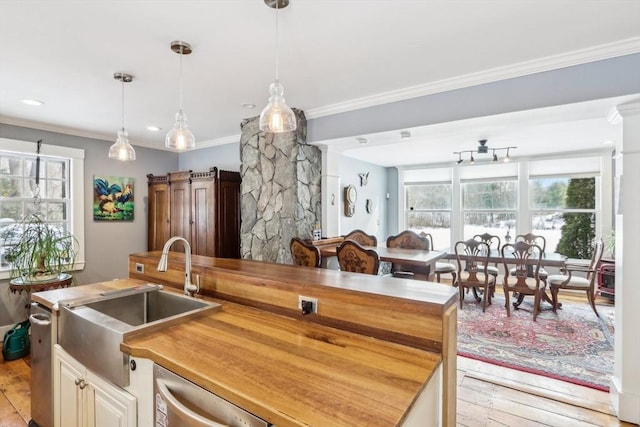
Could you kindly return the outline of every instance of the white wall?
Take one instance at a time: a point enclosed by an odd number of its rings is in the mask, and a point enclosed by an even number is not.
[[[337,198],[340,204],[339,223],[339,234],[344,235],[355,229],[360,229],[377,237],[379,244],[385,243],[387,235],[386,219],[387,211],[387,175],[386,168],[341,155],[339,162],[339,172],[341,180],[341,190]],[[352,184],[357,190],[356,208],[354,216],[348,218],[344,213],[344,188]],[[366,199],[372,199],[373,208],[371,214],[366,211]],[[366,174],[368,172],[367,185],[362,186],[359,174]]]

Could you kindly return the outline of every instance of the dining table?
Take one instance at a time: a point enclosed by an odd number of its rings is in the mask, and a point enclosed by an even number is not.
[[[410,265],[427,267],[429,271],[432,271],[436,261],[447,256],[447,251],[397,248],[389,248],[385,246],[363,246],[363,248],[373,250],[378,254],[380,261],[384,261],[394,263],[400,263],[404,265]],[[331,244],[318,245],[322,258],[322,266],[326,267],[327,260],[328,258],[337,256],[337,248],[340,244],[336,242]]]

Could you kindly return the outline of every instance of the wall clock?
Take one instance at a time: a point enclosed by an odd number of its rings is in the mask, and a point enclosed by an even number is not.
[[[348,185],[350,186],[345,187],[344,191],[345,207],[345,216],[352,217],[355,213],[355,204],[357,197],[357,193],[356,188],[352,185]]]

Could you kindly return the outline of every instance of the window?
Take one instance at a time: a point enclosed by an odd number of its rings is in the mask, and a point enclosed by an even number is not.
[[[544,236],[547,243],[547,250],[559,252],[572,258],[588,259],[591,254],[591,243],[595,235],[596,213],[596,177],[576,177],[566,176],[564,177],[554,177],[534,178],[529,180],[531,199],[532,223],[532,230],[536,233]]]
[[[406,184],[405,189],[406,211],[406,220],[407,228],[419,232],[423,231],[432,234],[435,248],[445,248],[450,246],[451,209],[452,193],[452,187],[451,183],[430,183],[426,184]]]
[[[467,182],[462,184],[462,201],[464,228],[463,235],[465,239],[470,239],[477,234],[488,233],[500,236],[502,242],[506,234],[514,236],[516,228],[517,200],[517,179],[475,182]]]
[[[83,204],[83,167],[84,151],[70,148],[42,145],[40,154],[39,185],[36,185],[36,144],[28,142],[0,138],[0,233],[33,213],[39,213],[45,221],[53,227],[66,231],[74,235],[80,244],[76,267],[81,269],[84,265],[83,235],[84,231],[82,208]],[[5,249],[4,245],[9,243],[0,238],[0,278],[8,277],[9,266],[4,257]],[[38,204],[34,203],[34,196],[38,196]]]

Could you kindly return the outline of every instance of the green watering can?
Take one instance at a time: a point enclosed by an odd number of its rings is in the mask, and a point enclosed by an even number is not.
[[[24,357],[29,354],[30,350],[29,328],[31,327],[29,320],[26,320],[17,324],[10,330],[6,332],[3,342],[2,351],[4,360],[8,361]]]

